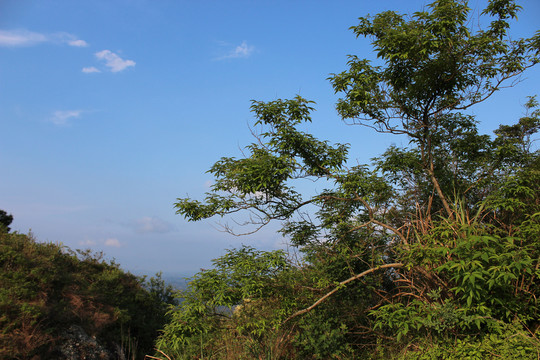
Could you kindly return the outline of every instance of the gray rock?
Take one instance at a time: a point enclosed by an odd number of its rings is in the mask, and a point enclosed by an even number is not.
[[[82,327],[76,325],[72,325],[60,335],[58,350],[61,354],[63,360],[125,360],[122,350],[111,351],[99,343],[95,337],[92,337],[87,334]]]

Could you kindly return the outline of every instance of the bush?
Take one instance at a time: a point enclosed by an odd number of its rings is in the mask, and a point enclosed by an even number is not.
[[[103,261],[101,253],[93,254],[88,251],[74,251],[57,244],[36,242],[32,235],[0,232],[0,344],[0,359],[45,358],[55,357],[56,347],[63,331],[73,325],[81,326],[86,333],[97,338],[103,344],[111,348],[115,344],[122,347],[125,354],[131,358],[141,358],[152,350],[154,340],[166,320],[166,302],[172,302],[172,289],[164,285],[159,276],[149,281],[125,272],[114,262]]]

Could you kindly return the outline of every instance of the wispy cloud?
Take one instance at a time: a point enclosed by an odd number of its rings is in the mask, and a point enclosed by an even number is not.
[[[100,73],[101,71],[95,67],[91,66],[92,67],[84,67],[82,70],[83,73]]]
[[[80,39],[76,39],[74,40],[68,41],[68,43],[70,46],[79,47],[87,47],[88,45],[89,44],[85,41]]]
[[[109,238],[105,240],[104,245],[110,247],[117,247],[117,248],[121,247],[121,244],[119,240],[115,238]]]
[[[79,245],[84,246],[93,246],[97,245],[97,242],[93,240],[86,240],[82,241],[79,241]]]
[[[111,220],[112,223],[128,228],[135,232],[140,234],[153,233],[167,233],[172,232],[178,230],[175,226],[169,222],[154,216],[145,216],[143,217],[126,222],[116,222]]]
[[[48,34],[38,33],[23,29],[17,30],[0,30],[0,46],[5,47],[25,47],[37,45],[41,43],[48,43],[67,44],[76,47],[84,47],[89,46],[87,42],[71,34],[63,32]]]
[[[170,232],[174,230],[174,226],[170,223],[156,217],[142,217],[144,218],[137,219],[134,224],[135,231],[139,233],[166,233]]]
[[[92,239],[87,239],[79,241],[79,245],[81,246],[88,247],[104,247],[102,246],[119,248],[123,246],[124,244],[120,242],[117,238],[108,238],[104,239],[100,239],[98,240]]]
[[[119,72],[124,70],[129,67],[137,65],[133,60],[123,60],[120,56],[109,50],[102,50],[102,51],[95,53],[96,58],[105,62],[105,66],[109,68],[111,72]]]
[[[237,46],[229,55],[229,57],[234,58],[239,58],[248,57],[251,55],[255,48],[254,47],[249,45],[244,41],[243,41],[241,45]]]
[[[74,35],[69,33],[62,32],[60,33],[56,33],[49,36],[50,41],[68,44],[69,46],[76,47],[87,47],[90,45],[85,41],[83,40],[78,38]]]
[[[232,49],[225,55],[218,58],[216,59],[219,60],[227,59],[242,58],[246,58],[250,56],[254,51],[255,47],[251,45],[248,45],[246,41],[244,41],[233,49]]]
[[[0,30],[0,45],[9,47],[12,46],[30,46],[48,41],[45,35],[24,30],[11,30],[13,31]]]
[[[80,110],[60,110],[54,112],[52,117],[48,120],[54,124],[58,126],[63,126],[68,125],[70,120],[75,118],[79,118],[81,114],[84,111]]]

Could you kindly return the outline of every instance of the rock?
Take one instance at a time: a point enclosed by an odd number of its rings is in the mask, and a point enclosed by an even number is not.
[[[111,351],[99,343],[95,338],[88,335],[81,326],[72,325],[60,335],[58,350],[60,352],[62,360],[125,360],[122,350]]]

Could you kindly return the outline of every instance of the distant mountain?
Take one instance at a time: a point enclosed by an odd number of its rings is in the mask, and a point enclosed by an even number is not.
[[[179,290],[183,290],[187,288],[188,278],[194,275],[179,274],[173,273],[163,273],[162,275],[162,279],[164,280],[166,284],[173,286],[175,289]]]

